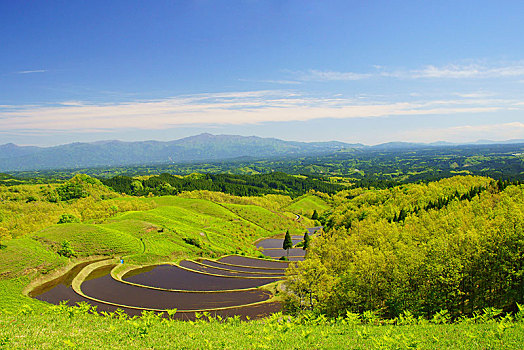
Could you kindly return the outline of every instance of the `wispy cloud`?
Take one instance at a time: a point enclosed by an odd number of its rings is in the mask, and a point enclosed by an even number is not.
[[[482,124],[480,125],[465,125],[442,128],[428,128],[405,131],[393,136],[399,139],[414,142],[433,142],[437,141],[460,142],[473,142],[478,140],[487,139],[495,141],[500,141],[512,139],[524,139],[524,123],[520,122],[510,122],[508,123]]]
[[[20,130],[66,130],[70,131],[102,129],[107,130],[119,130],[129,128],[149,130],[158,130],[177,126],[204,125],[231,125],[254,124],[266,122],[305,121],[314,119],[331,118],[335,119],[384,117],[402,115],[418,116],[431,115],[444,115],[470,113],[486,113],[510,109],[524,109],[514,101],[493,99],[489,100],[476,99],[472,100],[440,100],[409,102],[391,102],[387,103],[364,101],[339,97],[322,98],[309,96],[287,91],[249,91],[245,92],[217,93],[179,96],[165,99],[117,103],[98,104],[75,101],[67,101],[51,106],[24,106],[4,108],[0,107],[0,130]]]
[[[320,70],[313,70],[295,72],[291,72],[299,81],[317,81],[321,82],[338,81],[353,81],[374,78],[424,79],[478,79],[499,78],[524,77],[524,62],[519,61],[517,62],[489,64],[484,63],[450,64],[442,66],[431,65],[427,65],[421,68],[408,70],[397,69],[393,69],[382,66],[375,65],[373,70],[369,72],[363,72]]]
[[[295,72],[298,80],[305,81],[352,81],[365,79],[373,76],[373,74],[366,73],[344,72],[330,71],[314,70],[310,70],[305,72]]]
[[[48,70],[41,69],[39,70],[27,70],[15,72],[18,74],[25,74],[40,73],[44,73],[48,71]]]
[[[491,66],[479,64],[459,65],[453,64],[440,67],[429,65],[420,70],[411,71],[407,75],[407,77],[414,78],[449,78],[453,79],[462,78],[493,78],[516,77],[524,76],[524,64],[520,63],[512,63],[512,64],[500,66]]]
[[[293,80],[270,80],[272,79],[265,80],[245,79],[238,79],[239,81],[248,82],[263,83],[270,84],[289,85],[298,85],[303,83],[301,81]]]

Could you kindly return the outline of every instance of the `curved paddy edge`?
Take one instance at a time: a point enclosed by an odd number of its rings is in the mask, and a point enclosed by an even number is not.
[[[152,266],[156,266],[159,264],[154,264],[150,265],[146,265],[137,267],[136,265],[132,267],[115,271],[118,267],[113,268],[110,273],[112,278],[119,282],[126,284],[131,285],[138,287],[151,289],[156,290],[172,292],[189,293],[222,293],[231,292],[248,291],[260,289],[265,290],[269,290],[267,286],[278,282],[280,281],[270,282],[262,286],[245,288],[236,289],[218,290],[188,290],[172,289],[150,286],[136,283],[124,280],[123,277],[125,274],[136,269],[141,268]],[[204,273],[185,268],[178,265],[174,263],[164,263],[164,265],[172,265],[191,272],[214,276],[222,277],[243,278],[241,277],[227,276]],[[267,277],[270,279],[275,279],[272,277]]]
[[[246,279],[273,279],[277,278],[279,279],[283,278],[283,276],[265,277],[258,277],[238,276],[234,276],[222,275],[206,272],[190,269],[192,268],[185,267],[175,263],[170,264],[184,270],[205,275],[206,275],[225,278]],[[187,260],[193,262],[195,262],[191,260]]]
[[[236,257],[234,256],[240,257],[252,259],[256,259],[258,260],[275,262],[279,263],[288,264],[288,262],[271,259],[257,257],[253,257],[236,254],[229,254],[224,256],[223,256],[216,260],[218,260],[228,257]],[[286,267],[287,269],[287,266]]]
[[[221,270],[232,272],[239,272],[239,270],[230,269],[224,268],[219,267],[206,264],[200,261],[187,259],[187,261],[189,261],[204,267],[208,267],[216,269]],[[282,273],[272,272],[258,272],[240,271],[243,273],[251,274],[255,275],[260,274],[269,275],[273,275],[276,277],[282,277],[283,275]],[[243,267],[250,267],[248,266],[240,266]],[[272,278],[274,277],[269,277]]]
[[[92,262],[94,263],[113,259],[106,256],[88,256],[90,257],[82,258],[78,259],[73,262],[69,262],[65,265],[59,268],[51,273],[44,276],[40,276],[31,281],[22,291],[22,295],[31,297],[31,293],[35,290],[39,288],[43,285],[61,278],[65,275],[69,273],[78,266],[83,264]]]
[[[109,259],[112,261],[102,261],[91,264],[82,269],[78,275],[72,280],[72,289],[81,296],[92,301],[109,305],[121,308],[160,312],[166,312],[172,310],[164,309],[160,309],[132,306],[115,303],[102,300],[86,295],[81,289],[81,285],[92,272],[99,268],[112,265],[117,261],[113,259]],[[268,303],[278,302],[280,298],[273,294],[266,300],[247,304],[224,307],[214,308],[183,310],[177,310],[177,313],[188,313],[203,312],[218,311],[234,309],[238,309],[260,305]],[[152,288],[156,290],[161,288]],[[250,288],[254,290],[259,288]],[[205,293],[210,293],[206,291],[202,291]],[[195,292],[193,291],[184,291],[187,292]],[[217,290],[212,292],[218,292]],[[137,284],[129,283],[135,285]],[[242,289],[241,291],[246,289]]]

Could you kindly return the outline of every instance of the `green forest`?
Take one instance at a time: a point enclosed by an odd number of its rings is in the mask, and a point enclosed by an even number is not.
[[[334,195],[334,207],[323,214],[321,220],[326,226],[326,232],[313,240],[307,259],[289,272],[294,292],[291,302],[295,308],[308,308],[335,317],[348,311],[358,313],[369,311],[388,318],[397,317],[405,312],[427,318],[443,310],[453,319],[473,315],[491,307],[508,312],[516,311],[524,302],[523,254],[524,248],[524,187],[482,177],[465,176],[446,179],[426,184],[410,184],[382,190],[355,189],[342,191]]]

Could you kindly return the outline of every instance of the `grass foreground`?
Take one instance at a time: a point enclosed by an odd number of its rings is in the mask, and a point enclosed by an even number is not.
[[[94,314],[88,304],[75,307],[60,305],[44,310],[37,310],[28,306],[12,313],[0,312],[0,349],[126,349],[130,347],[140,349],[348,349],[523,349],[524,322],[516,317],[495,318],[483,317],[464,319],[452,324],[438,324],[428,321],[405,317],[395,320],[396,324],[364,321],[354,314],[335,320],[329,320],[323,317],[291,317],[277,314],[265,319],[254,321],[242,321],[238,318],[218,319],[204,314],[196,321],[179,321],[162,318],[151,312],[146,312],[140,317],[131,318],[120,312],[104,315]]]

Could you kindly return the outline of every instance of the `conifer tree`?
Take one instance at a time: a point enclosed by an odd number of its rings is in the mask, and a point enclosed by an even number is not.
[[[318,220],[318,214],[316,210],[314,210],[314,211],[311,218],[313,220]]]
[[[286,250],[287,250],[287,254],[289,257],[289,249],[292,248],[293,244],[289,231],[290,230],[287,230],[285,236],[283,243],[283,249]]]
[[[309,248],[310,240],[309,232],[307,230],[304,235],[304,236],[303,250],[307,250],[305,249]]]

